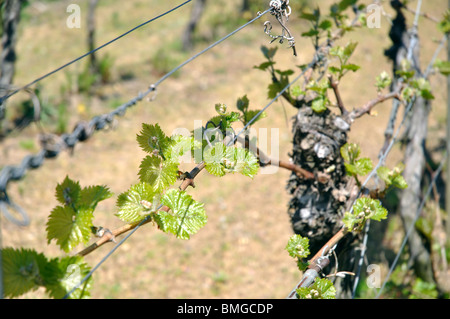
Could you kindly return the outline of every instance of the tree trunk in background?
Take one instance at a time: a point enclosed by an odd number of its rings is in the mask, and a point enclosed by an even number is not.
[[[193,47],[193,35],[199,21],[203,12],[204,8],[206,4],[206,0],[196,0],[194,3],[191,13],[191,16],[184,33],[182,39],[182,43],[184,51],[185,50],[191,50]]]
[[[403,137],[403,142],[405,146],[404,162],[405,168],[403,175],[409,187],[399,193],[400,197],[399,209],[404,227],[405,233],[414,221],[421,201],[421,183],[425,166],[425,146],[428,124],[428,117],[430,109],[429,101],[418,96],[407,119],[406,130]],[[407,50],[414,34],[408,34],[404,17],[398,2],[394,1],[391,3],[397,14],[389,35],[393,43],[392,47],[385,52],[388,57],[392,59],[393,63],[393,74],[398,69],[402,60],[407,58]],[[415,228],[409,238],[408,243],[409,251],[411,256],[410,260],[417,276],[429,282],[434,282],[430,254],[422,238]],[[418,39],[414,39],[417,40],[412,52],[412,67],[416,70],[416,74],[420,74],[419,57],[419,44]],[[395,80],[393,85],[396,85]]]
[[[15,47],[17,40],[18,30],[18,26],[20,18],[21,7],[22,5],[21,0],[5,0],[3,17],[2,18],[3,22],[2,51],[0,57],[0,96],[6,95],[13,81],[15,70],[16,54]],[[3,102],[0,106],[0,121],[4,119],[5,116],[6,102]]]
[[[88,44],[88,51],[91,51],[95,49],[95,12],[98,2],[98,0],[90,0],[89,3],[88,17],[87,22],[88,36],[87,40]],[[98,66],[96,57],[95,52],[91,54],[90,53],[89,60],[90,58],[89,66],[92,73],[96,73],[98,70]]]

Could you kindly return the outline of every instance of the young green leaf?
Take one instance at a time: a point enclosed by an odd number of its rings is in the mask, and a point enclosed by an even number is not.
[[[265,62],[264,62],[257,66],[254,66],[255,69],[258,69],[264,71],[275,64],[276,64],[275,62],[271,61],[267,61]]]
[[[239,110],[244,113],[247,112],[249,105],[249,100],[246,94],[242,98],[238,98],[236,105],[238,110]]]
[[[434,95],[431,92],[431,86],[429,82],[429,81],[424,78],[417,78],[419,79],[414,79],[412,82],[412,86],[417,89],[420,95],[421,96],[425,99],[434,99]]]
[[[60,248],[66,252],[68,252],[75,248],[78,244],[87,243],[90,239],[93,216],[93,209],[79,209],[76,211],[70,206],[57,206],[51,211],[47,224],[47,235],[48,243],[55,239]]]
[[[147,124],[143,123],[141,132],[137,136],[137,141],[140,147],[146,152],[152,155],[159,155],[164,156],[164,152],[170,143],[170,138],[166,136],[164,132],[163,132],[158,124],[152,125]]]
[[[166,192],[161,201],[162,204],[170,208],[171,212],[159,211],[155,216],[155,220],[158,224],[161,230],[174,234],[177,238],[188,239],[206,224],[207,218],[203,204],[196,201],[184,191],[174,190],[176,189],[171,189]]]
[[[360,66],[359,66],[355,64],[349,63],[342,66],[343,71],[344,70],[349,70],[355,72],[360,69]]]
[[[35,250],[22,248],[16,249],[7,247],[2,249],[0,252],[2,255],[2,262],[3,282],[4,296],[13,298],[17,297],[27,292],[38,289],[44,282],[41,274],[41,270],[47,261],[44,255],[36,252]]]
[[[364,176],[368,174],[373,168],[373,164],[371,159],[369,158],[362,158],[355,161],[354,160],[354,164],[344,163],[347,173],[352,176]]]
[[[170,139],[170,143],[165,152],[166,160],[170,161],[174,163],[180,163],[182,157],[189,154],[191,157],[196,148],[201,148],[201,142],[197,141],[193,136],[173,135]],[[190,156],[189,159],[190,161]]]
[[[66,294],[78,285],[81,281],[90,271],[90,267],[86,264],[81,256],[69,256],[65,257],[52,259],[48,264],[48,271],[51,269],[55,278],[49,283],[45,284],[46,289],[50,296],[56,299],[60,299],[66,296]],[[90,291],[92,287],[92,275],[79,287],[66,298],[71,299],[84,299],[90,297]]]
[[[117,205],[119,210],[116,214],[117,217],[127,223],[136,223],[143,219],[147,215],[157,210],[159,203],[160,195],[156,193],[151,185],[141,181],[140,183],[132,186],[125,192],[119,195],[117,199]]]
[[[392,82],[392,80],[389,74],[385,71],[384,70],[381,74],[376,77],[376,83],[375,85],[379,91],[389,86]]]
[[[283,89],[285,87],[289,84],[288,77],[286,76],[282,76],[278,82],[274,82],[268,85],[268,98],[270,99],[274,99]]]
[[[177,179],[178,175],[178,163],[174,163],[170,161],[164,161],[161,157],[157,156],[146,156],[141,162],[140,169],[138,174],[141,182],[145,182],[151,184],[154,191],[158,193],[164,190],[175,183]]]
[[[450,31],[450,10],[448,10],[444,13],[443,18],[440,22],[439,22],[437,26],[438,30],[445,34],[449,33]]]
[[[387,210],[384,208],[379,200],[368,198],[358,198],[353,206],[353,213],[346,212],[344,215],[343,222],[346,227],[349,231],[355,231],[357,232],[362,230],[365,222],[368,219],[379,221],[383,219],[387,218]]]
[[[319,278],[309,287],[303,287],[296,290],[299,299],[335,299],[336,294],[336,290],[332,282],[325,278]]]
[[[355,160],[359,157],[360,153],[360,148],[358,144],[354,143],[346,143],[341,147],[340,151],[341,155],[345,162],[347,162],[351,164],[354,164]]]
[[[244,113],[243,124],[246,125],[252,120],[253,120],[253,124],[258,121],[262,119],[267,117],[267,113],[265,112],[260,112],[262,113],[258,115],[258,114],[260,111],[261,110],[249,110]],[[254,119],[253,119],[257,114],[258,116]]]
[[[325,96],[321,95],[320,95],[313,100],[311,106],[312,110],[317,113],[321,113],[327,110],[327,106],[328,100]]]
[[[79,184],[79,182],[71,180],[67,175],[62,183],[57,185],[56,188],[56,193],[55,195],[57,200],[62,204],[66,205],[70,205],[74,204],[79,200],[80,196],[81,188]]]
[[[377,169],[377,175],[385,182],[386,186],[387,187],[391,186],[403,189],[407,188],[408,186],[405,180],[401,174],[403,172],[404,166],[405,165],[401,164],[397,166],[392,170],[389,169],[389,168],[382,166]]]
[[[243,148],[231,146],[226,148],[226,156],[222,162],[224,166],[226,173],[234,173],[236,172],[248,177],[253,178],[257,173],[259,168],[259,164],[257,159],[252,153],[247,150]]]
[[[444,61],[437,59],[433,66],[438,69],[438,70],[442,75],[449,76],[450,74],[450,61]]]
[[[265,46],[263,46],[262,45],[261,50],[263,54],[269,61],[272,60],[278,48],[277,47],[271,48],[270,49]]]
[[[223,164],[223,160],[226,154],[226,147],[223,143],[219,142],[211,146],[206,146],[203,151],[203,159],[205,163],[205,169],[211,174],[217,176],[224,176],[226,172],[225,173],[225,168]]]
[[[309,239],[296,234],[296,235],[291,236],[286,247],[285,248],[288,252],[291,257],[296,258],[300,258],[300,259],[308,257],[310,253],[309,246]]]
[[[109,198],[113,196],[113,194],[106,186],[102,186],[96,185],[98,186],[89,186],[82,189],[80,193],[80,198],[79,202],[76,206],[83,209],[90,209],[94,210],[99,202]]]

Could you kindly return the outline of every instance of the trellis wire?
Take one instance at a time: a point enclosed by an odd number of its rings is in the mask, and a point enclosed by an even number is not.
[[[56,73],[78,61],[109,45],[125,36],[138,29],[162,17],[174,11],[192,1],[193,0],[188,0],[183,3],[155,17],[144,22],[120,35],[115,38],[96,48],[82,55],[51,71],[23,86],[14,90],[10,93],[4,96],[0,97],[0,105],[9,98],[14,95],[20,91],[28,88],[33,85],[50,76]]]
[[[41,166],[45,158],[52,158],[57,156],[63,148],[73,148],[79,142],[87,140],[95,130],[100,130],[104,128],[113,121],[114,117],[123,115],[127,109],[143,99],[152,92],[156,92],[157,86],[184,66],[197,58],[263,16],[265,14],[272,10],[267,8],[267,10],[222,38],[207,47],[170,71],[153,84],[145,91],[109,113],[94,117],[87,123],[79,123],[70,134],[64,134],[59,137],[59,143],[55,143],[52,149],[43,148],[40,152],[35,155],[29,155],[24,158],[19,166],[5,166],[0,173],[0,212],[3,212],[8,219],[19,225],[27,225],[29,220],[27,215],[22,208],[13,202],[9,197],[6,190],[9,182],[13,180],[20,180],[25,174],[28,169],[35,169]],[[9,212],[7,208],[8,206],[15,209],[24,218],[21,220],[16,219]]]

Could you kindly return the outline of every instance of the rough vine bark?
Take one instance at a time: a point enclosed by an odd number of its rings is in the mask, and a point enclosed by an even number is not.
[[[310,239],[310,252],[315,253],[335,234],[342,228],[341,220],[348,204],[352,182],[346,175],[344,163],[340,153],[340,148],[347,142],[350,125],[340,116],[328,110],[319,114],[314,112],[307,101],[297,101],[296,105],[299,109],[293,125],[293,150],[291,156],[294,163],[314,173],[316,177],[320,173],[326,173],[331,177],[327,180],[311,179],[307,180],[299,177],[295,174],[291,174],[286,187],[292,196],[289,202],[288,211],[294,232]],[[336,248],[336,252],[339,259],[339,270],[354,271],[355,263],[354,243],[356,239],[349,234]],[[351,296],[352,278],[348,277],[343,280],[339,280],[335,283],[339,298],[347,298]],[[333,269],[333,261],[326,271],[330,273]]]

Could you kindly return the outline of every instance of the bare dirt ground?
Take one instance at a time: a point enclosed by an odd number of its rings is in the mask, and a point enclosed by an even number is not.
[[[234,175],[217,178],[203,172],[197,177],[195,189],[188,189],[194,198],[205,203],[208,216],[208,224],[188,241],[178,240],[147,224],[127,240],[94,274],[93,298],[284,298],[301,277],[294,262],[283,249],[292,233],[287,214],[288,195],[284,188],[290,172],[280,170],[274,174],[260,174],[253,179]],[[57,202],[54,196],[55,185],[69,175],[83,186],[105,184],[117,195],[136,182],[139,164],[143,155],[135,140],[142,123],[159,123],[168,135],[176,128],[183,127],[192,130],[196,119],[204,122],[215,113],[213,104],[221,102],[234,107],[237,98],[247,94],[252,108],[260,108],[267,104],[267,86],[270,82],[269,75],[252,68],[264,60],[260,50],[261,45],[280,46],[276,58],[278,65],[298,70],[295,66],[310,62],[312,49],[309,40],[299,37],[308,27],[295,17],[299,14],[294,12],[290,27],[297,39],[298,58],[285,45],[271,44],[263,31],[264,17],[183,68],[179,74],[162,83],[154,102],[141,102],[119,118],[114,129],[96,133],[88,142],[78,144],[72,154],[65,152],[53,160],[47,160],[41,168],[28,172],[23,181],[10,183],[9,195],[30,214],[31,226],[20,228],[2,218],[3,246],[33,248],[50,256],[59,256],[63,254],[54,243],[47,244],[45,226],[48,215]],[[107,53],[113,58],[113,83],[102,88],[102,93],[125,102],[159,79],[161,75],[155,72],[155,51],[166,47],[164,55],[178,54],[169,47],[178,42],[191,10],[187,6],[135,32],[99,52],[99,57]],[[23,22],[19,39],[16,84],[24,84],[85,52],[86,29],[69,29],[65,27],[67,0],[27,8],[28,18]],[[352,60],[362,67],[361,71],[346,77],[340,86],[347,108],[360,106],[376,96],[375,77],[384,70],[390,72],[391,66],[382,53],[391,43],[388,37],[389,21],[382,18],[380,29],[364,29],[350,34],[344,39],[360,42]],[[160,1],[109,1],[99,1],[97,43],[101,44],[132,27],[172,7],[173,3]],[[361,144],[364,154],[375,160],[384,140],[383,135],[391,104],[387,102],[377,106],[378,116],[361,118],[352,128],[350,140]],[[288,159],[291,137],[290,119],[296,113],[286,102],[279,101],[268,109],[268,117],[257,124],[254,128],[279,128],[279,153],[281,158]],[[0,166],[19,163],[22,157],[38,150],[37,129],[31,128],[9,138],[1,144]],[[208,24],[221,10],[232,16],[234,0],[209,3],[198,31],[203,40],[197,42],[193,54],[225,34],[225,28],[212,32]],[[432,82],[436,98],[430,120],[431,142],[443,137],[445,114],[444,102],[446,97],[442,77],[436,76]],[[70,118],[69,130],[77,121],[108,111],[107,101],[77,97],[68,111]],[[421,17],[422,53],[423,66],[429,60],[440,37],[433,23]],[[96,212],[95,223],[112,229],[123,223],[115,217],[115,197],[101,203]],[[49,96],[57,95],[61,84],[67,79],[61,72],[42,82],[43,89]],[[424,1],[424,11],[439,18],[444,10],[444,0]],[[113,245],[106,245],[85,258],[92,267],[111,249]],[[36,146],[30,150],[20,146],[22,140],[33,140]],[[42,290],[23,296],[27,298],[46,298]],[[387,163],[397,163],[400,153],[397,148]],[[131,80],[123,81],[118,77],[125,73],[134,75]],[[80,63],[68,69],[72,72],[79,71],[84,64]],[[330,1],[323,1],[323,12],[328,9]],[[266,8],[266,1],[261,1],[261,12]],[[387,12],[391,12],[388,2],[383,4]]]

